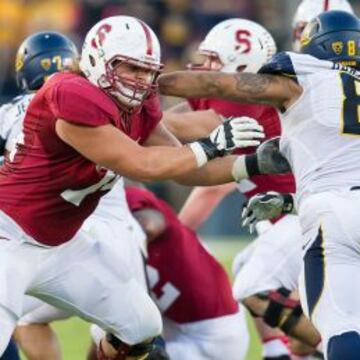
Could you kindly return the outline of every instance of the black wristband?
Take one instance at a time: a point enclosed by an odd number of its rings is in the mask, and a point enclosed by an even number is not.
[[[209,138],[203,138],[196,141],[200,144],[204,151],[208,160],[211,160],[215,158],[224,156],[226,154],[225,150],[218,150],[216,147]]]
[[[287,214],[292,213],[294,206],[294,200],[292,195],[290,194],[283,194],[284,203],[282,211],[282,213]]]
[[[259,168],[258,164],[257,155],[256,153],[252,154],[245,155],[245,162],[246,170],[249,176],[250,177],[261,174]]]

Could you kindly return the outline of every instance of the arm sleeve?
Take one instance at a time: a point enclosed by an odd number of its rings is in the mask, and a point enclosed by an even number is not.
[[[79,125],[93,126],[94,127],[114,123],[114,118],[112,117],[113,107],[116,106],[109,98],[98,89],[82,84],[73,83],[69,84],[65,83],[60,83],[52,88],[48,95],[50,107],[55,117]]]

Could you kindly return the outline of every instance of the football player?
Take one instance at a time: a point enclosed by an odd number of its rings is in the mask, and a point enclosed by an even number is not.
[[[194,232],[182,224],[173,210],[163,201],[159,199],[148,190],[134,187],[126,187],[126,196],[131,211],[140,224],[146,235],[148,256],[147,263],[147,272],[152,295],[162,313],[164,322],[164,337],[166,344],[166,349],[171,359],[175,360],[190,359],[198,360],[213,359],[244,359],[247,351],[248,335],[244,312],[233,298],[230,283],[224,270],[214,257],[210,255]]]
[[[303,268],[300,283],[300,296],[304,311],[321,333],[326,360],[357,359],[360,352],[360,315],[359,298],[360,262],[358,247],[360,230],[356,217],[360,204],[358,192],[360,179],[360,167],[353,159],[360,155],[358,107],[357,89],[360,75],[357,71],[360,61],[358,45],[360,38],[360,20],[355,16],[343,11],[329,11],[321,14],[308,23],[301,38],[301,54],[291,53],[280,53],[261,69],[259,74],[228,74],[208,72],[181,72],[164,75],[159,79],[161,91],[165,94],[176,96],[192,96],[197,97],[214,96],[238,101],[268,103],[278,108],[281,113],[282,134],[280,144],[282,153],[288,160],[295,176],[297,188],[296,192],[304,249]]]
[[[275,224],[261,224],[258,242],[261,246],[252,247],[251,258],[240,272],[239,256],[236,260],[236,281],[234,287],[234,295],[248,306],[252,313],[258,316],[264,316],[265,322],[274,327],[279,325],[279,321],[272,312],[265,292],[283,290],[289,292],[297,288],[297,277],[300,272],[301,254],[300,231],[297,218],[293,216],[278,218]],[[196,69],[225,72],[244,71],[257,72],[276,52],[275,42],[270,34],[260,25],[244,19],[230,19],[220,23],[211,30],[199,47],[200,54],[204,56],[204,64],[191,67]],[[180,214],[182,221],[194,230],[208,217],[213,209],[223,197],[236,188],[249,197],[264,190],[295,191],[295,186],[292,174],[272,176],[268,175],[257,176],[235,183],[211,187],[199,187],[194,190],[187,201]],[[244,115],[255,117],[264,127],[266,136],[269,138],[280,135],[281,130],[280,123],[276,109],[266,105],[241,104],[211,97],[212,98],[189,99],[188,104],[181,104],[174,108],[176,112],[190,108],[194,110],[212,109],[225,116],[239,116]],[[258,317],[256,321],[262,338],[264,359],[285,359],[289,354],[289,349],[283,341],[283,333],[278,330],[271,330]],[[180,131],[181,124],[178,118],[169,116],[167,120],[170,128],[181,136],[184,141],[188,135]],[[286,332],[294,334],[300,332],[294,320],[291,327],[282,327]],[[257,302],[265,303],[270,309],[267,315],[263,309],[259,312]],[[311,345],[316,345],[318,338],[312,340],[314,332],[310,332],[305,340],[310,341]],[[299,305],[294,300],[292,312],[297,312],[300,321]],[[289,249],[284,257],[284,248]],[[245,254],[241,252],[240,256],[243,260]],[[253,148],[245,151],[254,151]],[[258,299],[260,293],[262,298]],[[271,257],[267,256],[271,252]]]
[[[162,115],[157,97],[155,80],[161,68],[159,43],[155,35],[147,25],[135,18],[120,16],[102,20],[89,31],[85,40],[80,61],[80,72],[59,73],[52,76],[37,93],[30,103],[25,114],[23,131],[16,144],[16,149],[5,164],[0,173],[1,213],[1,275],[3,289],[0,293],[1,313],[0,354],[4,350],[22,309],[24,292],[28,293],[97,324],[108,332],[99,347],[99,359],[115,358],[119,359],[142,358],[153,352],[152,338],[161,332],[161,318],[156,307],[137,280],[127,272],[118,251],[114,251],[111,245],[100,241],[80,228],[99,202],[100,197],[112,188],[118,180],[118,174],[145,181],[165,179],[173,179],[185,183],[215,184],[229,181],[246,173],[246,157],[229,156],[217,161],[211,161],[238,147],[257,145],[263,137],[262,128],[252,119],[240,118],[224,122],[207,137],[182,147],[161,123]],[[123,237],[130,231],[124,223]],[[18,276],[13,277],[14,263]]]

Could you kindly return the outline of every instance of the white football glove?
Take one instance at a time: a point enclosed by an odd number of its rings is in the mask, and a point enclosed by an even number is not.
[[[264,138],[265,136],[263,128],[256,120],[249,117],[236,117],[227,119],[210,133],[209,138],[219,151],[223,151],[226,153],[238,148],[257,146],[260,144],[260,140]]]
[[[248,226],[251,233],[254,231],[256,225],[259,221],[271,219],[280,216],[281,214],[290,213],[293,211],[294,205],[294,200],[291,194],[281,194],[277,192],[269,191],[271,192],[257,194],[250,198],[247,203],[244,207],[242,213],[242,226]]]
[[[220,125],[212,131],[208,137],[200,139],[198,141],[188,144],[194,153],[199,167],[205,164],[206,162],[215,158],[223,156],[237,148],[257,146],[260,144],[260,140],[264,138],[263,127],[254,119],[247,117],[240,117],[227,119]]]

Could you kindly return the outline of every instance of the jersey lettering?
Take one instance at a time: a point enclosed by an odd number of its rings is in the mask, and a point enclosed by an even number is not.
[[[180,291],[173,285],[169,282],[167,282],[161,287],[162,295],[157,297],[155,293],[151,291],[152,296],[155,300],[156,303],[161,311],[161,312],[165,312],[176,300],[180,295]],[[149,281],[150,288],[153,289],[159,282],[160,278],[158,270],[150,265],[146,265],[146,268]]]

